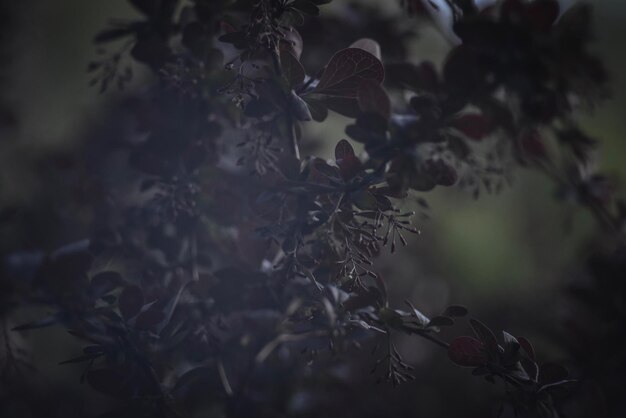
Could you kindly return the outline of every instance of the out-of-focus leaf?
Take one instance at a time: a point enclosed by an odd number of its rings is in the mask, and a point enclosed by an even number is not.
[[[478,367],[486,364],[488,362],[483,343],[472,337],[464,336],[453,339],[448,349],[448,356],[452,362],[463,367]]]
[[[410,63],[401,63],[391,64],[386,67],[389,83],[403,88],[407,88],[418,93],[424,92],[431,93],[435,93],[439,91],[440,87],[439,77],[435,68],[431,62],[426,61],[418,65]]]
[[[459,305],[451,305],[446,308],[443,314],[443,315],[451,317],[462,317],[466,315],[467,315],[468,311],[466,307]]]
[[[314,16],[319,16],[319,8],[312,2],[308,0],[296,0],[289,4],[291,7],[296,9],[304,13]]]
[[[451,122],[451,126],[462,133],[470,139],[478,141],[489,135],[493,129],[493,125],[487,116],[479,114],[465,114],[456,118]]]

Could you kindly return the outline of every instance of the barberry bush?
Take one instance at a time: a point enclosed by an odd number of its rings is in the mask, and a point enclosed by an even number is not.
[[[483,2],[468,0],[403,0],[402,15],[375,16],[363,5],[350,9],[355,16],[325,13],[343,1],[317,0],[127,0],[142,16],[134,21],[114,21],[95,36],[97,57],[88,66],[95,92],[124,91],[109,118],[120,126],[114,138],[87,144],[84,159],[94,162],[93,173],[117,173],[101,183],[93,198],[94,214],[84,237],[45,254],[13,252],[5,257],[1,293],[3,319],[26,304],[42,313],[32,321],[11,326],[3,320],[5,349],[3,383],[33,372],[17,339],[35,329],[59,325],[83,345],[82,352],[69,353],[59,367],[80,364],[76,380],[107,397],[105,417],[244,417],[416,415],[421,407],[389,405],[396,399],[410,399],[410,382],[421,378],[397,341],[409,337],[441,350],[439,367],[459,367],[498,388],[492,403],[494,416],[511,417],[619,416],[619,379],[614,374],[584,375],[607,364],[581,348],[573,354],[578,375],[570,375],[565,366],[544,360],[528,339],[510,330],[495,329],[472,314],[472,306],[456,304],[427,313],[412,301],[389,297],[394,287],[393,269],[382,275],[377,266],[380,253],[395,253],[420,237],[420,225],[430,217],[429,191],[456,187],[477,199],[509,187],[516,171],[531,170],[550,179],[560,199],[589,212],[597,222],[602,249],[590,262],[589,280],[570,290],[592,314],[609,315],[617,326],[599,337],[580,323],[573,326],[587,349],[598,337],[624,342],[618,325],[626,323],[623,286],[611,297],[623,269],[623,239],[626,205],[615,196],[616,184],[595,168],[594,151],[598,142],[579,126],[579,117],[609,95],[608,77],[601,61],[589,51],[591,6],[582,3],[567,7],[554,0],[507,0]],[[442,63],[432,63],[409,53],[407,34],[427,18],[435,22],[451,44]],[[334,113],[349,119],[343,137],[321,137],[311,134],[310,125],[326,124]],[[594,398],[592,410],[572,406],[572,398]],[[623,356],[613,350],[607,355],[618,370],[625,370]],[[329,145],[335,151],[331,160],[310,155]],[[432,391],[447,392],[446,386],[423,383]],[[590,376],[601,382],[589,389],[583,379]]]

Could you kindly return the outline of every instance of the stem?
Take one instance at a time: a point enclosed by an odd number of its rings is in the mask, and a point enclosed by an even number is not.
[[[297,144],[296,126],[294,122],[293,117],[289,109],[287,112],[287,123],[288,135],[289,147],[292,153],[296,158],[296,159],[300,160],[300,155],[298,143]]]

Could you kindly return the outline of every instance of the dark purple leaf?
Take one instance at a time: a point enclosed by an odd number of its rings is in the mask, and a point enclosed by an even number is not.
[[[355,154],[351,144],[346,140],[344,139],[339,141],[335,149],[335,159],[340,171],[341,175],[344,180],[349,180],[351,179],[362,170],[362,163]]]
[[[497,340],[495,336],[491,330],[485,325],[481,322],[473,318],[469,320],[474,332],[481,342],[484,344],[486,351],[489,355],[491,359],[495,359],[499,352]]]
[[[357,102],[362,112],[367,113],[374,113],[382,116],[385,120],[389,119],[391,111],[391,103],[388,95],[379,83],[373,80],[365,80],[358,86],[357,95]]]
[[[380,83],[384,80],[384,68],[381,62],[373,55],[361,49],[355,48],[347,48],[336,53],[331,59],[314,91],[317,94],[348,98],[356,98],[358,87],[364,80],[371,80]]]
[[[486,364],[488,360],[485,354],[484,344],[472,337],[466,336],[461,336],[452,340],[448,349],[448,356],[452,362],[463,367],[478,367]]]
[[[456,118],[451,122],[451,126],[462,133],[470,139],[477,141],[481,140],[492,132],[493,126],[489,118],[484,115],[478,114],[465,114]]]
[[[290,5],[291,7],[296,9],[304,13],[314,16],[319,16],[319,8],[315,4],[308,0],[294,0]]]

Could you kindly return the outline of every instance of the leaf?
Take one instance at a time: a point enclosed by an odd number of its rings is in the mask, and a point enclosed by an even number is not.
[[[351,145],[347,140],[343,139],[338,142],[335,148],[335,159],[340,171],[341,177],[346,181],[351,179],[362,170],[362,162],[357,158]]]
[[[328,116],[328,109],[322,101],[313,99],[307,97],[304,99],[307,104],[311,113],[313,120],[317,122],[321,122],[325,120]]]
[[[461,336],[452,340],[448,349],[448,356],[452,362],[462,367],[477,367],[485,365],[487,362],[487,356],[485,355],[484,346],[480,341],[472,337],[466,336]]]
[[[298,86],[304,82],[305,76],[305,71],[302,65],[296,57],[292,52],[285,50],[281,50],[280,55],[281,67],[284,75],[288,82],[290,87],[294,88]]]
[[[380,84],[373,80],[364,80],[359,86],[357,92],[357,102],[362,112],[367,113],[374,113],[382,116],[385,120],[389,120],[391,112],[391,103],[388,95]]]
[[[331,166],[323,160],[317,157],[313,162],[312,166],[314,170],[313,170],[311,174],[314,179],[318,173],[331,180],[336,181],[340,179],[340,175],[339,171],[337,167]]]
[[[144,298],[143,293],[140,287],[136,286],[127,286],[122,292],[119,297],[118,301],[118,305],[121,313],[123,317],[127,320],[137,315],[140,311],[144,303]]]
[[[451,126],[462,133],[470,139],[478,141],[489,135],[493,129],[493,125],[489,119],[489,118],[484,115],[478,114],[465,114],[456,118],[451,122]]]
[[[445,316],[436,316],[431,319],[427,325],[427,327],[433,327],[450,326],[454,325],[454,321],[452,318]]]
[[[520,345],[517,339],[512,335],[505,331],[502,331],[505,348],[508,346],[517,346],[519,347]]]
[[[347,140],[343,139],[337,143],[335,149],[335,159],[338,163],[346,158],[350,158],[355,157],[355,153],[353,148]]]
[[[367,190],[360,190],[351,194],[351,199],[356,207],[362,210],[375,210],[378,206],[378,202],[375,196]]]
[[[407,300],[405,300],[405,302],[411,309],[414,317],[418,320],[419,324],[423,327],[426,327],[430,320],[429,318],[416,308],[415,307],[412,303]]]
[[[281,50],[287,49],[290,52],[299,60],[301,56],[303,48],[303,41],[298,31],[295,28],[291,27],[284,32],[283,44],[281,44]]]
[[[497,340],[495,336],[491,330],[485,325],[481,322],[473,318],[469,320],[474,332],[479,339],[485,346],[485,348],[491,359],[495,359],[499,351],[498,346]]]
[[[350,45],[350,48],[356,48],[361,49],[369,53],[374,56],[381,61],[381,48],[379,44],[375,40],[367,38],[363,38],[356,41]]]
[[[358,86],[365,80],[371,80],[380,83],[384,80],[384,68],[381,62],[373,55],[361,49],[355,48],[348,48],[338,52],[331,58],[314,91],[319,94],[347,98],[356,98]]]
[[[516,364],[520,359],[519,353],[520,345],[516,338],[507,332],[506,331],[502,331],[503,338],[504,342],[504,346],[503,363],[508,366],[512,366]]]
[[[569,375],[568,371],[562,366],[557,364],[551,363],[546,363],[540,367],[538,380],[541,385],[545,385],[566,380]]]
[[[302,121],[308,121],[312,120],[312,115],[306,102],[299,96],[298,96],[294,90],[291,90],[290,97],[291,111],[292,109],[293,114],[297,120]]]
[[[536,357],[534,349],[532,345],[528,339],[524,337],[517,337],[517,340],[521,347],[526,353],[530,360],[531,360],[536,363]]]
[[[308,0],[294,0],[290,5],[290,7],[294,8],[304,13],[308,14],[312,16],[319,16],[319,8],[315,4]]]
[[[452,305],[447,307],[443,314],[443,315],[453,317],[462,317],[466,315],[467,315],[468,311],[466,307],[459,305]]]

